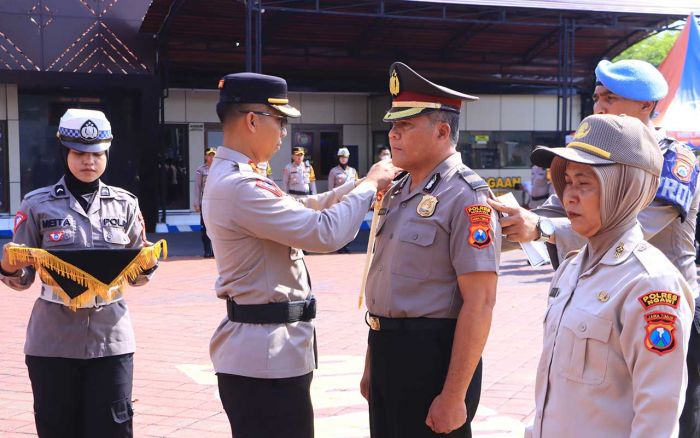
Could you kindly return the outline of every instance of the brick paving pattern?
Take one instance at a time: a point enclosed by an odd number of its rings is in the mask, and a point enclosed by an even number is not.
[[[230,437],[230,427],[217,395],[216,380],[209,360],[208,343],[213,330],[225,315],[225,304],[214,296],[213,285],[216,275],[215,260],[195,258],[174,258],[162,263],[153,280],[146,287],[130,289],[127,294],[137,338],[134,385],[135,437],[181,437],[206,438]],[[495,438],[521,437],[524,426],[532,419],[534,407],[534,376],[541,346],[541,321],[545,307],[547,286],[551,278],[551,267],[530,268],[518,250],[503,254],[494,321],[484,356],[484,382],[480,407],[473,425],[475,436]],[[363,320],[364,312],[357,309],[357,297],[364,258],[362,254],[340,255],[308,255],[307,260],[319,306],[317,325],[320,359],[312,387],[316,421],[316,436],[320,438],[352,438],[369,436],[366,403],[358,392],[368,329]],[[0,329],[0,436],[7,438],[36,436],[32,408],[32,395],[22,352],[27,321],[39,288],[37,282],[29,290],[18,293],[1,284]]]

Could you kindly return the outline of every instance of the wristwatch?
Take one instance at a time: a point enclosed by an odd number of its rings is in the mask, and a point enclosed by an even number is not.
[[[547,242],[555,232],[555,228],[552,222],[547,218],[540,216],[539,217],[536,227],[539,233],[539,238],[535,241],[543,242]]]

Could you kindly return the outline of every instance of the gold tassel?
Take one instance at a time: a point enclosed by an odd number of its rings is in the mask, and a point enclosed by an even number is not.
[[[64,261],[43,249],[18,246],[8,246],[8,261],[12,264],[19,262],[32,264],[39,274],[42,281],[53,288],[54,292],[60,297],[64,304],[74,310],[87,304],[97,296],[99,296],[106,301],[111,301],[114,297],[114,292],[120,292],[121,288],[125,282],[134,280],[151,265],[153,259],[167,258],[167,242],[162,239],[150,246],[144,247],[110,284],[104,284],[90,274]],[[64,277],[69,279],[82,286],[88,289],[76,298],[72,298],[59,287],[47,270],[53,271]]]

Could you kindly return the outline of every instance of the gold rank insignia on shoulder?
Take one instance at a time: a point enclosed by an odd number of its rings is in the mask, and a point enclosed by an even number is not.
[[[624,243],[622,242],[620,242],[615,249],[615,255],[614,253],[615,258],[619,258],[621,257],[623,252],[624,252]]]
[[[391,94],[391,95],[396,96],[399,94],[400,90],[400,84],[397,72],[394,70],[391,75],[390,77],[389,86],[389,90]]]
[[[602,302],[606,302],[609,300],[610,296],[608,292],[606,291],[600,291],[597,296],[598,300]]]
[[[425,194],[418,205],[416,210],[419,216],[424,217],[431,217],[434,213],[436,206],[439,202],[437,198],[433,195]]]

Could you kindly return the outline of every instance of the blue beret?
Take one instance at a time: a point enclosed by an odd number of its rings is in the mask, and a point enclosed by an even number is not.
[[[613,63],[607,60],[600,61],[595,70],[597,81],[614,93],[627,99],[642,101],[659,101],[667,95],[668,91],[668,85],[662,74],[652,65],[647,62],[639,60],[623,60]]]

